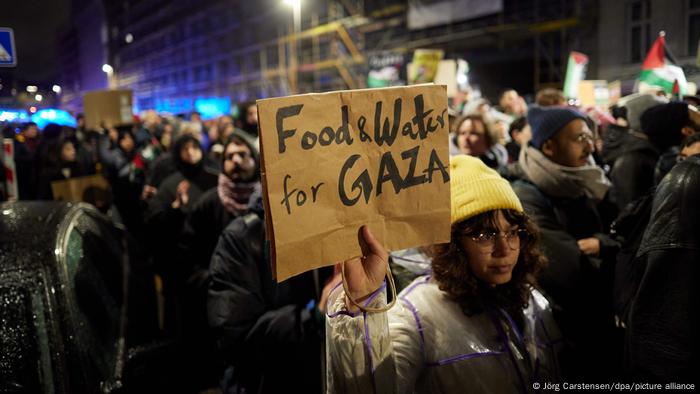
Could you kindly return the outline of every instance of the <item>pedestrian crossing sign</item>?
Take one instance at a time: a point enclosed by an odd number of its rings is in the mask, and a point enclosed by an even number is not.
[[[16,50],[14,44],[14,39],[13,30],[10,28],[6,28],[0,27],[0,67],[12,67],[16,66],[17,62],[16,55]]]

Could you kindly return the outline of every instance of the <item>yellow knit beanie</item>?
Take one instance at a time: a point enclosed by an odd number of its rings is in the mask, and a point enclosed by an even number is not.
[[[524,212],[521,203],[507,180],[503,178],[494,170],[486,166],[480,159],[465,155],[457,155],[450,158],[451,208],[451,220],[453,224],[487,211],[501,209],[512,209],[520,212]]]

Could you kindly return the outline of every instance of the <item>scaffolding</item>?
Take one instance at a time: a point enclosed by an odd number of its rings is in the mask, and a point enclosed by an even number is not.
[[[424,31],[412,32],[406,25],[407,6],[403,3],[390,5],[365,15],[362,1],[338,0],[335,7],[329,8],[328,23],[318,25],[319,15],[313,15],[309,20],[311,26],[317,26],[295,34],[290,31],[287,35],[267,44],[276,47],[280,61],[272,67],[265,62],[265,50],[261,51],[262,77],[268,86],[283,84],[285,94],[359,88],[366,87],[367,59],[374,52],[389,50],[394,53],[407,55],[417,48],[448,48],[448,57],[470,46],[464,43],[474,42],[475,47],[488,42],[497,47],[507,40],[531,40],[533,65],[533,90],[563,84],[567,56],[571,50],[581,50],[580,34],[584,26],[589,34],[595,27],[586,24],[583,19],[591,17],[582,13],[584,0],[571,1],[555,0],[534,0],[527,2],[518,2],[516,6],[508,6],[498,15],[475,22],[455,23]],[[301,49],[300,62],[296,63],[289,57],[296,42]]]

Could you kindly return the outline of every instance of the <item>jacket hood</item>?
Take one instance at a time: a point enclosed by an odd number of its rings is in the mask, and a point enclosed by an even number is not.
[[[605,134],[603,140],[603,148],[601,154],[602,159],[605,164],[611,165],[620,157],[625,153],[636,151],[647,151],[655,156],[660,154],[658,150],[646,139],[642,138],[630,133],[627,129],[616,125],[611,125]]]
[[[177,138],[173,145],[172,152],[172,157],[176,167],[185,177],[189,177],[193,176],[203,168],[205,154],[198,139],[188,133]],[[181,159],[180,152],[181,148],[188,142],[193,142],[202,152],[202,159],[195,164],[192,164],[185,162]]]

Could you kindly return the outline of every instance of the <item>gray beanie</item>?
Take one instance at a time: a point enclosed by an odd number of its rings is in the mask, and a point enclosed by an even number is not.
[[[668,99],[660,96],[649,94],[633,94],[621,99],[619,105],[625,107],[627,112],[627,119],[630,129],[637,131],[641,131],[641,116],[646,110],[655,106],[668,103]]]

